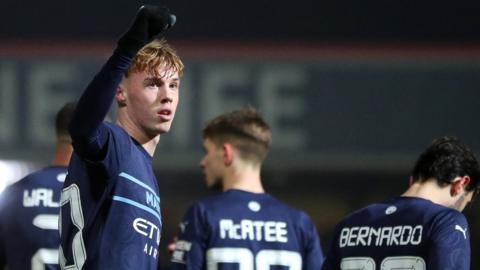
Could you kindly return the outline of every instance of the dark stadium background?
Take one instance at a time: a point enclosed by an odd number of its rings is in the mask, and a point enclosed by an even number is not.
[[[156,153],[155,167],[160,184],[163,214],[165,221],[162,263],[166,263],[165,246],[175,234],[177,223],[188,205],[211,192],[204,187],[198,164],[201,155],[200,130],[203,122],[213,115],[247,105],[255,105],[274,125],[274,145],[266,164],[263,176],[266,188],[270,193],[307,212],[314,219],[326,251],[333,226],[346,214],[369,203],[398,195],[406,189],[410,170],[418,154],[436,137],[451,135],[459,137],[480,154],[479,102],[480,70],[480,35],[479,4],[465,1],[387,1],[325,0],[191,1],[164,1],[178,17],[177,24],[168,37],[185,61],[186,68],[178,114],[171,134],[164,136]],[[32,1],[2,0],[0,7],[0,159],[32,162],[36,166],[47,165],[53,146],[52,116],[64,102],[78,96],[113,48],[115,40],[127,26],[141,1],[82,1]],[[475,203],[465,211],[470,223],[472,239],[472,254],[479,253],[480,237],[479,204]],[[480,269],[480,259],[472,255],[472,269]]]

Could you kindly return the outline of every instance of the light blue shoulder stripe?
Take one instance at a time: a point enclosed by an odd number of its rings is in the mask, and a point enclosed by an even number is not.
[[[117,196],[113,196],[113,200],[116,201],[122,202],[133,206],[143,210],[150,213],[156,217],[159,221],[161,225],[162,223],[161,218],[159,214],[152,209],[144,205],[130,199],[123,197]]]
[[[140,180],[124,172],[121,172],[119,175],[119,176],[132,182],[146,189],[152,193],[158,200],[159,202],[160,200],[160,198],[153,189],[144,183]]]

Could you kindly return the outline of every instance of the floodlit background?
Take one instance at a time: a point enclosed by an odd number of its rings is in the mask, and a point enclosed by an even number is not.
[[[307,212],[315,220],[325,251],[334,225],[346,214],[369,203],[401,194],[406,189],[410,170],[417,156],[434,138],[447,135],[457,136],[480,153],[479,125],[480,45],[478,5],[452,1],[390,1],[320,0],[194,1],[164,1],[177,16],[177,24],[168,35],[168,39],[177,49],[187,66],[182,81],[180,103],[171,133],[162,137],[154,162],[160,186],[165,226],[162,241],[162,262],[166,264],[165,244],[174,236],[180,217],[192,202],[213,192],[206,190],[198,165],[201,155],[200,129],[206,120],[218,114],[248,105],[256,106],[273,127],[274,143],[264,169],[263,178],[268,191],[279,198]],[[116,39],[127,27],[141,2],[132,0],[36,1],[2,0],[0,4],[0,160],[0,190],[33,169],[45,166],[53,156],[53,121],[56,111],[66,102],[77,98],[114,47]],[[472,233],[472,254],[478,253],[480,242],[480,220],[476,204],[466,210]],[[471,269],[480,269],[480,260],[473,255]]]

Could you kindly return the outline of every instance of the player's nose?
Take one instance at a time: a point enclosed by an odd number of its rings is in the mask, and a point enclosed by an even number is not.
[[[159,88],[157,99],[159,99],[162,104],[166,103],[170,103],[173,102],[173,95],[174,95],[171,90],[170,92],[168,88],[166,85],[163,85],[163,86]]]

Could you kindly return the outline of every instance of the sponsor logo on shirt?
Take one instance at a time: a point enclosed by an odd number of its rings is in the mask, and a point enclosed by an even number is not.
[[[463,228],[459,225],[455,225],[455,230],[457,230],[463,233],[464,238],[467,239],[467,235],[466,234],[467,228]]]
[[[146,191],[146,204],[157,211],[159,214],[160,212],[160,202],[159,198],[155,194],[148,191]]]
[[[151,240],[155,240],[156,244],[155,246],[150,244],[146,242],[143,251],[146,255],[151,256],[156,259],[158,255],[158,246],[160,242],[161,232],[159,227],[153,223],[143,218],[136,218],[133,223],[133,227],[136,232]]]

